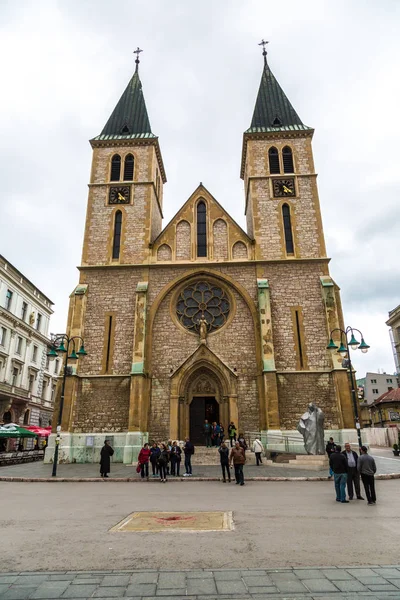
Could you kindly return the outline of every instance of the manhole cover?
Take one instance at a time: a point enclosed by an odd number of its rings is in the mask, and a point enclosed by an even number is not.
[[[170,530],[177,531],[229,531],[233,529],[233,523],[232,512],[214,511],[216,512],[135,512],[129,515],[119,523],[109,530],[113,532],[130,532],[141,531],[158,532]]]

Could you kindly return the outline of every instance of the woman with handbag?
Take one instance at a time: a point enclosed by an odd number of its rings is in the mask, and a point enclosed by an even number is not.
[[[148,443],[145,443],[139,454],[138,459],[138,467],[140,467],[141,477],[143,480],[146,475],[146,479],[149,480],[149,462],[151,451]]]

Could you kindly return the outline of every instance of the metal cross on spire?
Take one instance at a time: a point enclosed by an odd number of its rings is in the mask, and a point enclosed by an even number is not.
[[[266,66],[267,62],[267,52],[265,47],[269,42],[270,41],[265,41],[263,38],[262,41],[257,45],[262,46],[263,46],[263,52],[262,52],[264,59],[264,63]]]
[[[139,58],[139,54],[144,51],[138,47],[137,48],[133,53],[136,54],[136,60],[135,58],[136,67],[135,71],[137,72],[138,70],[138,66],[140,62]]]

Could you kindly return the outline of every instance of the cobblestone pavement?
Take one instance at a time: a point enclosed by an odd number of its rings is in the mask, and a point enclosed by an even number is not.
[[[301,600],[379,600],[400,598],[400,565],[391,566],[299,568],[295,569],[230,569],[173,571],[168,570],[112,571],[79,571],[0,573],[0,600],[17,600],[111,598],[134,598],[138,600],[181,600],[249,600]]]
[[[254,465],[249,465],[244,467],[246,478],[257,477],[287,477],[291,478],[306,477],[319,477],[327,475],[326,470],[316,471],[301,469],[295,469],[282,466],[273,467],[262,465],[258,467]],[[52,465],[41,462],[23,464],[0,467],[0,478],[5,477],[44,478],[51,478]],[[99,478],[98,464],[60,464],[57,473],[59,478],[77,479],[82,478]],[[385,474],[400,473],[400,459],[388,456],[378,456],[373,454],[376,461],[378,474]],[[135,466],[127,466],[120,463],[111,464],[111,478],[131,478],[140,479]],[[204,478],[221,478],[221,470],[219,466],[209,466],[197,465],[194,458],[193,463],[193,476]],[[181,476],[185,470],[181,469]]]

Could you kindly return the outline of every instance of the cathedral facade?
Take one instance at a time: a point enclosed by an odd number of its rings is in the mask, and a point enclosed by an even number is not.
[[[325,411],[325,426],[337,439],[354,426],[348,377],[339,355],[331,355],[327,349],[330,330],[343,325],[339,289],[329,274],[311,143],[314,129],[304,125],[274,76],[265,58],[252,123],[243,136],[241,176],[244,181],[247,230],[243,230],[201,183],[163,229],[163,190],[166,178],[158,136],[152,134],[137,65],[136,71],[100,135],[91,140],[93,155],[79,283],[70,297],[67,334],[83,336],[88,355],[77,363],[67,381],[62,422],[61,460],[81,462],[94,459],[106,436],[111,439],[117,461],[132,463],[144,440],[190,439],[201,444],[203,420],[220,421],[226,429],[231,420],[245,434],[257,432],[272,448],[282,432],[293,433],[302,414],[311,400]]]

